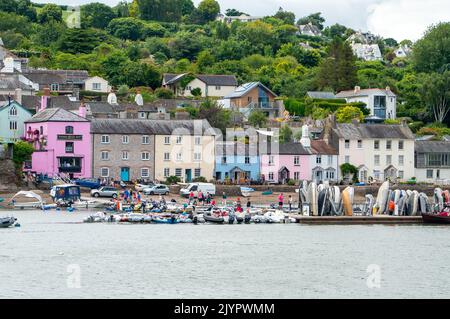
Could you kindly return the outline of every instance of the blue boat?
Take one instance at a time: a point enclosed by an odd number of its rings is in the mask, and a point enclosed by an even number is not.
[[[157,224],[178,224],[179,222],[179,220],[175,218],[156,218],[151,221]]]

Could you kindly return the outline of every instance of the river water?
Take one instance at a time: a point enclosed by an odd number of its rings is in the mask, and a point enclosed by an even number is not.
[[[22,225],[18,228],[0,229],[0,298],[445,298],[450,298],[450,228],[443,226],[388,226],[378,225],[360,226],[300,225],[296,224],[276,225],[156,225],[80,224],[87,213],[21,211],[13,213]],[[8,213],[1,211],[0,217]]]

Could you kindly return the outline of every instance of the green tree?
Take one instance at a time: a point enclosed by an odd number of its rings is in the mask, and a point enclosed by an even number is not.
[[[320,65],[317,78],[318,82],[318,85],[321,89],[326,88],[332,88],[337,91],[352,89],[357,84],[357,71],[355,63],[356,59],[349,44],[337,38],[335,38],[330,45],[328,49],[328,56]]]
[[[226,130],[229,126],[231,122],[231,111],[223,109],[223,107],[217,103],[217,101],[211,99],[207,99],[201,103],[198,114],[198,119],[206,119],[210,124],[213,128],[217,128],[221,130],[224,135]]]
[[[51,21],[60,22],[62,22],[62,8],[55,4],[46,4],[41,10],[38,15],[38,22],[42,24],[47,23]]]
[[[141,39],[143,34],[144,23],[136,18],[129,17],[127,18],[117,18],[112,20],[108,25],[107,30],[110,34],[114,36],[122,39],[135,40]]]
[[[16,8],[15,12],[20,15],[27,17],[30,21],[35,22],[37,19],[37,12],[35,8],[33,6],[30,0],[17,0],[16,3]]]
[[[227,9],[225,13],[226,16],[234,16],[249,15],[245,13],[235,9]]]
[[[97,3],[91,3],[81,6],[81,22],[83,27],[92,27],[101,29],[105,29],[108,25],[112,19],[116,18],[116,14],[111,7],[101,3],[95,2]]]
[[[17,169],[21,169],[23,165],[24,162],[27,161],[31,160],[31,157],[34,151],[34,147],[29,143],[23,141],[19,141],[14,144],[13,149],[13,161],[15,164]]]
[[[0,11],[7,12],[16,12],[16,4],[15,0],[3,0],[1,1],[0,2]]]
[[[144,63],[134,62],[130,62],[124,65],[122,72],[125,80],[125,84],[131,87],[147,86],[154,89],[160,86],[161,84],[162,75],[156,66]]]
[[[428,108],[433,117],[435,121],[439,123],[443,123],[447,116],[450,110],[450,70],[440,73],[433,73],[425,76],[421,92],[423,101]]]
[[[284,11],[281,7],[280,10],[273,16],[274,18],[282,20],[285,24],[294,25],[295,23],[295,13],[287,11]]]
[[[174,93],[172,90],[164,88],[157,88],[154,92],[157,98],[164,99],[173,99],[174,97]]]
[[[124,0],[123,0],[119,2],[113,9],[117,17],[121,18],[124,17],[130,17],[130,10],[128,2]]]
[[[262,111],[258,110],[253,110],[255,111],[252,111],[248,118],[248,123],[254,127],[261,128],[266,126],[267,122],[267,117]]]
[[[202,0],[199,4],[197,10],[198,17],[200,18],[200,22],[205,23],[210,21],[214,21],[219,13],[220,13],[220,6],[218,2],[214,0]]]
[[[320,12],[316,12],[318,13],[310,14],[310,15],[299,19],[297,23],[299,25],[304,25],[310,23],[316,26],[321,30],[323,29],[323,24],[325,21],[326,20],[322,17]]]
[[[336,113],[336,119],[338,123],[351,123],[353,119],[354,120],[363,121],[364,117],[363,113],[360,108],[353,106],[346,106],[338,109]]]
[[[423,38],[417,41],[413,48],[413,58],[415,69],[420,72],[437,72],[450,67],[450,22],[445,22],[430,27],[425,34]]]
[[[286,124],[285,124],[280,128],[279,135],[279,142],[282,144],[292,142],[293,134],[293,132],[291,128]]]
[[[85,29],[73,28],[69,28],[65,30],[65,32],[60,39],[59,50],[70,53],[90,53],[97,46],[106,39],[104,34],[101,33],[94,29]]]
[[[340,37],[338,38],[344,39],[348,28],[342,25],[338,24],[335,24],[331,26],[325,28],[323,32],[324,34],[325,35],[331,38]]]
[[[137,0],[139,11],[139,15],[141,19],[148,20],[152,20],[170,22],[180,22],[182,15],[183,4],[184,0],[166,0],[162,1],[158,0]]]
[[[193,13],[195,9],[195,6],[192,0],[180,0],[181,10],[181,12],[183,16],[187,16]]]

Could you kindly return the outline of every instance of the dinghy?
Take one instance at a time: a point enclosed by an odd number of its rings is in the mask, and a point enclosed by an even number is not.
[[[240,187],[241,193],[243,197],[249,197],[256,191],[253,188],[245,187]]]
[[[342,193],[342,197],[344,214],[346,216],[352,216],[353,214],[353,201],[354,191],[353,187],[346,187]]]
[[[7,228],[12,226],[16,223],[17,219],[13,217],[4,217],[0,218],[0,228]]]
[[[30,209],[41,208],[43,204],[45,204],[41,196],[31,191],[20,191],[17,193],[11,198],[10,203],[14,208],[19,209]],[[20,201],[17,200],[20,199]]]
[[[389,183],[390,182],[386,181],[381,186],[378,191],[377,198],[375,206],[377,210],[377,214],[384,214],[386,210],[387,206],[389,191]]]

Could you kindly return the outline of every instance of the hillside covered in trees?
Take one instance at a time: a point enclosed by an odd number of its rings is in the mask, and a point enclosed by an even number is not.
[[[346,39],[356,31],[338,24],[325,26],[326,22],[320,13],[296,17],[296,13],[274,9],[274,14],[257,21],[244,23],[238,21],[228,24],[215,19],[221,11],[230,16],[244,14],[234,8],[221,8],[216,0],[203,0],[196,8],[191,0],[143,0],[123,1],[113,8],[96,2],[81,6],[81,27],[69,28],[66,23],[69,15],[67,7],[50,4],[39,5],[26,0],[2,0],[0,4],[0,34],[5,46],[20,56],[30,58],[30,66],[57,69],[86,69],[92,75],[101,75],[120,91],[135,87],[149,87],[151,92],[161,86],[162,73],[187,73],[234,74],[240,83],[259,80],[285,99],[288,110],[301,116],[310,115],[319,118],[327,114],[326,102],[319,105],[305,99],[306,92],[321,90],[336,92],[342,90],[353,89],[356,84],[362,88],[389,87],[398,95],[398,117],[410,117],[414,128],[418,129],[424,125],[431,125],[430,131],[450,121],[450,23],[445,22],[430,27],[424,37],[415,43],[405,39],[375,39],[383,56],[383,61],[358,61]],[[298,26],[309,23],[321,30],[322,37],[300,35]],[[412,54],[405,58],[397,58],[393,51],[401,44],[412,46]]]

